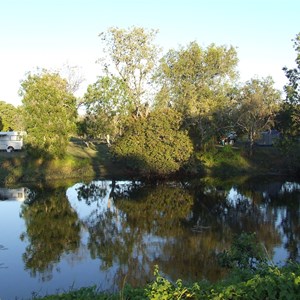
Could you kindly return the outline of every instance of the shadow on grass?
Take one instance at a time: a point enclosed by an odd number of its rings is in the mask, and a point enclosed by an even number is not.
[[[221,162],[216,166],[212,167],[210,171],[212,176],[223,178],[231,177],[243,175],[246,173],[246,170],[238,165],[235,165],[228,162]]]

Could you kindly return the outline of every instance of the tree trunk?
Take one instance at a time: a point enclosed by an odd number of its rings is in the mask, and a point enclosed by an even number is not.
[[[110,140],[110,136],[108,133],[106,136],[106,139],[108,146],[111,146]]]
[[[249,156],[252,156],[253,154],[254,139],[254,135],[252,131],[249,133],[249,143],[250,141],[249,146]]]

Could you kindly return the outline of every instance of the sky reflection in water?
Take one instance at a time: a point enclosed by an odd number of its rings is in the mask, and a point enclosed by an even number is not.
[[[158,265],[162,273],[170,279],[196,280],[204,278],[216,280],[223,276],[224,271],[218,267],[215,255],[231,245],[233,235],[243,232],[256,232],[259,239],[263,243],[274,262],[283,264],[286,259],[299,260],[300,218],[299,214],[300,194],[300,186],[297,182],[275,180],[268,183],[257,180],[247,181],[240,184],[217,183],[209,180],[205,181],[182,183],[171,183],[151,186],[138,182],[93,181],[88,184],[78,183],[69,188],[38,188],[24,189],[26,201],[12,201],[13,196],[4,201],[0,201],[0,281],[0,296],[2,300],[18,297],[30,297],[33,291],[41,295],[62,290],[96,284],[103,290],[117,290],[122,286],[125,276],[127,282],[134,286],[143,284],[152,278],[154,266]],[[0,188],[0,198],[4,200],[7,193],[19,192],[20,197],[20,189],[5,190]]]

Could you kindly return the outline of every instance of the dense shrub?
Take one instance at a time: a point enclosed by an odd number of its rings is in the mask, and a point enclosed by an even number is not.
[[[186,131],[181,130],[181,115],[171,109],[163,109],[152,112],[146,117],[140,117],[131,121],[123,136],[118,139],[112,148],[113,152],[117,158],[125,160],[129,167],[140,172],[145,175],[167,175],[178,171],[189,159],[193,151],[192,143]]]
[[[29,74],[26,80],[22,82],[21,94],[23,97],[22,101],[23,105],[23,115],[27,134],[26,139],[26,146],[31,155],[45,157],[63,157],[66,152],[70,136],[75,131],[76,107],[76,99],[68,89],[67,81],[63,79],[57,74],[44,71],[40,74],[34,75]]]

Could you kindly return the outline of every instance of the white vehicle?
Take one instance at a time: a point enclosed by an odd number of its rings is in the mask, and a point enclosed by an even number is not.
[[[5,150],[8,152],[12,152],[15,150],[21,150],[23,146],[23,132],[11,131],[7,131],[9,132],[0,132],[0,150]]]
[[[21,202],[25,201],[27,193],[26,195],[26,191],[27,192],[26,188],[9,189],[5,188],[0,188],[0,201],[14,200],[21,201]]]

